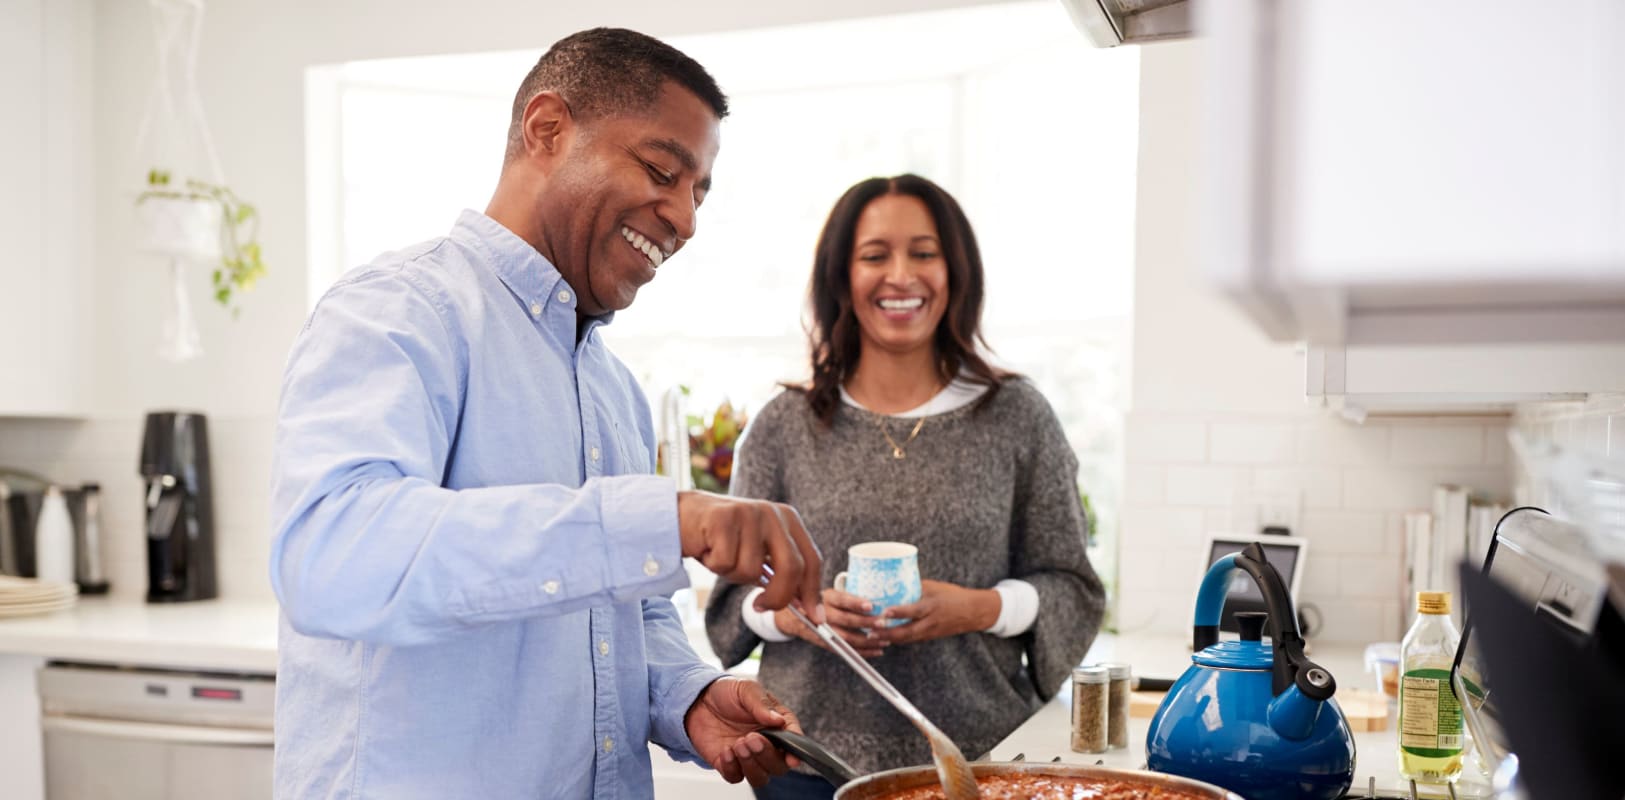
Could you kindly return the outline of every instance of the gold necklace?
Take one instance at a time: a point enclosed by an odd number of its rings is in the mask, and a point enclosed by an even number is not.
[[[926,417],[921,417],[916,423],[907,438],[899,445],[890,435],[883,418],[879,420],[879,425],[883,435],[888,443],[893,448],[892,452],[894,460],[904,459],[906,455],[904,448],[918,436]]]

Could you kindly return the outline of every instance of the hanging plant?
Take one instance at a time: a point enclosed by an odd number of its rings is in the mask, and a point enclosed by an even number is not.
[[[217,302],[237,315],[241,308],[233,305],[234,296],[253,287],[266,271],[258,238],[259,214],[254,206],[242,200],[228,187],[188,178],[183,185],[172,185],[169,171],[154,168],[149,170],[146,189],[137,196],[136,204],[147,211],[149,250],[177,255],[190,254],[219,259],[212,269],[213,296]]]

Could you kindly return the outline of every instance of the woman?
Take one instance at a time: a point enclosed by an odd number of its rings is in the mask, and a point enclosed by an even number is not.
[[[811,383],[779,394],[759,412],[740,444],[732,480],[734,494],[791,503],[824,552],[825,585],[847,566],[847,547],[869,540],[901,541],[917,546],[922,599],[872,617],[863,599],[829,588],[822,594],[829,623],[974,759],[991,749],[1051,697],[1085,655],[1102,619],[1103,590],[1085,555],[1086,523],[1076,484],[1077,464],[1051,407],[1028,381],[991,367],[977,351],[984,278],[974,233],[955,199],[935,184],[915,175],[865,180],[848,190],[835,206],[819,239],[810,291],[814,317]],[[726,665],[738,664],[765,640],[759,679],[799,714],[804,729],[865,772],[930,762],[928,742],[787,612],[757,612],[754,587],[718,583],[705,614],[711,644]],[[760,798],[832,797],[834,787],[810,774],[790,773],[757,791]]]

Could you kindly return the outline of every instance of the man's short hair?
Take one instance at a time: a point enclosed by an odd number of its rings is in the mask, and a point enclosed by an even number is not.
[[[610,116],[644,114],[658,99],[666,80],[672,81],[694,93],[711,108],[720,120],[728,114],[728,101],[713,78],[701,65],[680,51],[652,37],[626,29],[600,27],[576,33],[557,41],[539,60],[520,85],[514,101],[504,162],[517,156],[523,147],[521,129],[525,109],[536,95],[547,90],[559,93],[576,119],[588,122]]]

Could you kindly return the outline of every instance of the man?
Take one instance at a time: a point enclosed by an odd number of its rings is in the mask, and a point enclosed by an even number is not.
[[[703,67],[665,44],[631,31],[598,29],[565,37],[544,55],[517,91],[502,175],[486,213],[464,212],[449,236],[386,255],[340,279],[319,303],[292,351],[285,377],[275,448],[271,577],[283,610],[279,646],[275,793],[282,798],[647,798],[652,792],[647,740],[684,759],[703,759],[729,781],[759,784],[786,770],[786,758],[754,730],[798,725],[793,715],[752,681],[724,677],[694,656],[667,595],[687,583],[680,557],[691,556],[734,583],[757,580],[767,563],[775,573],[761,607],[779,608],[795,600],[818,617],[819,556],[793,510],[781,505],[682,491],[652,472],[655,445],[649,406],[628,370],[604,347],[598,332],[695,232],[695,213],[708,189],[727,101]]]

